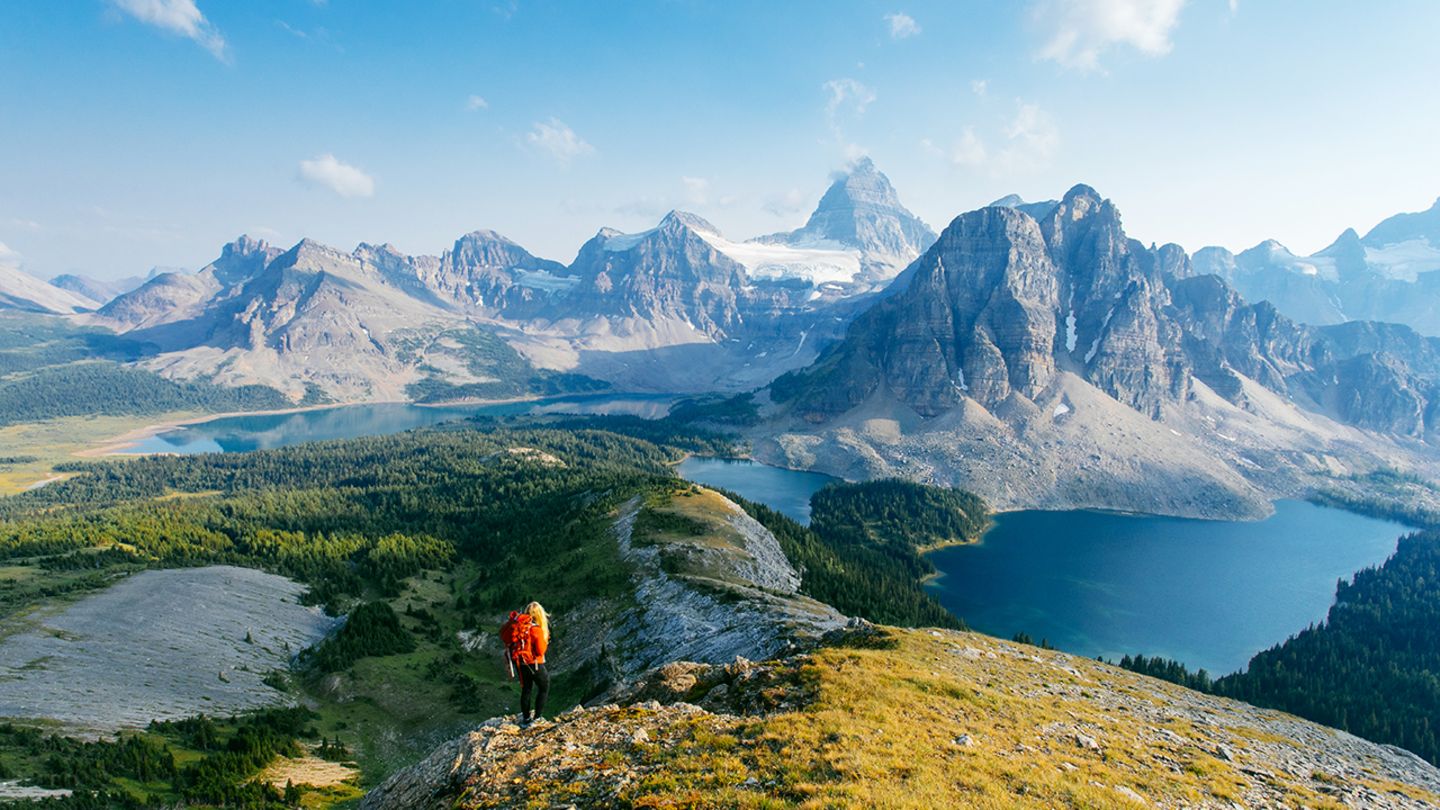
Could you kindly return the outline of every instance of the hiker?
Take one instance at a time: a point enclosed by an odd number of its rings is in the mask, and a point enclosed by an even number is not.
[[[542,716],[549,688],[549,676],[545,666],[545,655],[550,639],[548,616],[541,604],[531,601],[522,612],[512,611],[500,632],[513,678],[517,672],[521,683],[520,723],[527,726]],[[532,689],[534,693],[533,714],[531,705]]]

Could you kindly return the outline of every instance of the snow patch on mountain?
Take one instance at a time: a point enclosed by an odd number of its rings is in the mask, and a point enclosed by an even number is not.
[[[774,280],[802,279],[814,285],[830,282],[837,283],[850,283],[861,273],[861,252],[857,249],[845,249],[834,243],[816,243],[812,246],[793,246],[752,242],[736,243],[717,234],[696,231],[706,242],[744,267],[751,279]]]
[[[1368,246],[1364,248],[1366,264],[1374,271],[1387,278],[1410,282],[1414,282],[1419,274],[1440,269],[1440,248],[1433,246],[1426,240],[1416,238],[1377,248]]]

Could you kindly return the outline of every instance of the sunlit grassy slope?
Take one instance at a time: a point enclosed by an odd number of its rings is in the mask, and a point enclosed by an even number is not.
[[[485,729],[471,736],[464,766],[473,769],[459,798],[463,807],[529,806],[728,807],[1038,808],[1251,807],[1438,806],[1436,773],[1400,754],[1286,715],[1200,694],[1095,662],[967,632],[887,630],[858,644],[841,643],[777,665],[752,687],[779,710],[764,716],[739,716],[649,704],[578,711],[541,730]],[[677,696],[706,703],[702,694]]]

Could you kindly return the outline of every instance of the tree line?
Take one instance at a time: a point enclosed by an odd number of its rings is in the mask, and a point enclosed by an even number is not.
[[[1120,666],[1197,689],[1288,712],[1379,742],[1398,745],[1440,766],[1440,652],[1440,531],[1428,530],[1401,537],[1395,553],[1382,565],[1363,570],[1337,584],[1335,601],[1325,620],[1254,656],[1245,670],[1216,679],[1203,670],[1194,673],[1176,661],[1127,655]]]

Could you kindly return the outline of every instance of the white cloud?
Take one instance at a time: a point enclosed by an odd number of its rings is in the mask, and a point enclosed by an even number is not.
[[[948,149],[939,147],[928,139],[922,140],[922,146],[930,153],[944,158],[959,167],[972,168],[984,165],[989,155],[988,150],[982,138],[978,135],[973,127],[967,126],[962,131],[960,138]]]
[[[472,94],[468,96],[466,103],[466,108],[471,111],[476,111],[488,109],[489,105],[486,99],[479,95]]]
[[[873,89],[852,78],[842,78],[826,82],[822,87],[828,95],[826,110],[827,114],[832,120],[845,111],[852,111],[855,116],[863,115],[867,107],[878,98]]]
[[[905,39],[920,34],[922,30],[913,18],[906,14],[897,12],[892,14],[884,15],[884,19],[888,24],[890,37],[896,40]]]
[[[193,40],[222,62],[229,62],[228,48],[224,36],[206,19],[193,0],[110,0],[116,8],[141,22]]]
[[[710,188],[709,180],[702,178],[682,176],[681,182],[685,190],[685,200],[689,205],[702,206],[709,202]]]
[[[970,87],[973,94],[980,97],[986,96],[988,92],[988,80],[982,79],[978,79],[970,81]]]
[[[1000,153],[1001,164],[1007,169],[1014,170],[1036,168],[1046,165],[1059,147],[1060,139],[1059,132],[1052,119],[1038,105],[1017,100],[1017,113],[1002,130],[1009,143]]]
[[[546,152],[562,165],[567,165],[576,158],[594,153],[595,149],[574,132],[568,125],[556,118],[552,118],[547,122],[536,122],[530,132],[526,134],[526,140],[530,145]]]
[[[974,126],[966,126],[951,144],[945,146],[924,138],[920,144],[926,152],[963,169],[982,169],[999,178],[1046,167],[1059,149],[1061,134],[1052,119],[1038,105],[1017,99],[1014,115],[1001,121],[998,127],[983,135]]]
[[[3,242],[0,242],[0,265],[18,267],[20,263],[21,255]]]
[[[857,119],[863,116],[868,106],[878,99],[875,90],[852,78],[841,78],[826,82],[822,87],[827,95],[825,111],[828,125],[835,143],[839,144],[846,159],[854,160],[866,154],[866,149],[848,140],[844,131],[843,120],[848,119]]]
[[[374,182],[373,178],[355,166],[340,161],[331,154],[327,153],[310,160],[300,161],[298,173],[299,179],[310,185],[328,189],[341,196],[349,198],[374,196]]]
[[[1037,54],[1040,58],[1054,61],[1065,67],[1086,71],[1098,70],[1101,55],[1114,46],[1127,45],[1150,57],[1162,56],[1172,49],[1171,36],[1186,0],[1037,0],[1032,7],[1032,17],[1045,33],[1045,42]]]

